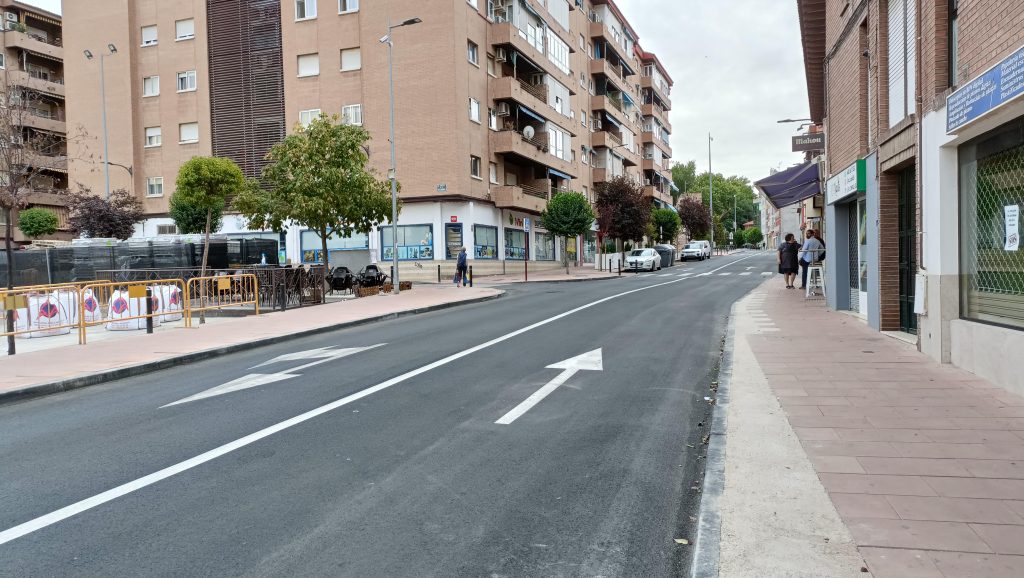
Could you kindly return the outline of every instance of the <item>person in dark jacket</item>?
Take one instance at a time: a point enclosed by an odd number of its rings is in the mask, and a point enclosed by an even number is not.
[[[778,247],[778,255],[779,273],[784,275],[787,290],[794,288],[795,278],[799,271],[798,256],[801,246],[795,239],[795,237],[791,232],[785,235],[785,241]]]
[[[456,287],[458,287],[461,281],[462,286],[466,286],[468,282],[467,275],[468,268],[466,247],[461,247],[457,259],[457,271],[454,280]]]

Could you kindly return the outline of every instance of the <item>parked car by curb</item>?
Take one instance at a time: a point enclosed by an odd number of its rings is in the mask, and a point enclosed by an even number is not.
[[[661,257],[655,249],[637,249],[630,252],[626,257],[625,263],[626,269],[633,270],[644,270],[655,271],[661,269]]]
[[[709,241],[690,241],[684,248],[681,254],[680,259],[682,262],[690,259],[703,260],[711,258],[711,249]]]

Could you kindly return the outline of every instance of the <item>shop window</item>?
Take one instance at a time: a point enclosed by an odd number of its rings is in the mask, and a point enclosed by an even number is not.
[[[434,258],[433,251],[433,244],[432,225],[399,225],[397,234],[398,254],[399,260],[430,260]],[[382,244],[382,259],[386,261],[393,259],[393,227],[382,224],[380,228]]]
[[[476,259],[489,259],[493,260],[498,258],[498,244],[497,240],[498,232],[498,227],[479,225],[474,225],[474,255]]]
[[[535,256],[537,261],[551,261],[555,260],[554,236],[550,233],[540,232],[536,232],[534,236],[535,242]]]
[[[506,260],[527,260],[526,234],[524,230],[518,229],[505,228],[505,256]]]
[[[327,247],[331,261],[335,261],[333,256],[336,252],[347,251],[356,251],[361,250],[365,251],[369,249],[369,238],[367,234],[354,233],[350,236],[346,237],[338,235],[332,235],[327,241]],[[303,230],[300,235],[300,246],[303,263],[322,263],[323,244],[318,234],[311,230]],[[273,233],[275,239],[277,234]]]
[[[1016,120],[964,144],[959,149],[960,175],[961,313],[964,318],[1024,329],[1024,254],[1020,250],[1020,209],[1024,202],[1024,120]]]

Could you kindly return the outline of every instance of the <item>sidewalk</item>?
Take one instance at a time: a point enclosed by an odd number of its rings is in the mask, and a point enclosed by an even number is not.
[[[1024,576],[1024,399],[960,369],[937,364],[904,342],[873,331],[854,316],[827,310],[822,301],[805,301],[801,292],[784,290],[774,278],[735,306],[732,375],[726,413],[728,422],[720,547],[720,576],[853,576],[950,578]]]
[[[216,322],[185,328],[178,324],[148,335],[143,331],[119,332],[109,339],[93,341],[83,346],[74,344],[0,357],[0,403],[77,388],[140,374],[220,355],[351,325],[496,298],[504,292],[491,288],[456,288],[449,286],[418,286],[397,296],[383,295],[294,309],[287,311],[240,318],[217,318]],[[34,340],[18,339],[18,346]]]

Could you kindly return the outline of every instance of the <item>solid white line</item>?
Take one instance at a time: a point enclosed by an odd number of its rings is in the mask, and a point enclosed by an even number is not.
[[[0,532],[1,545],[131,493],[188,470],[265,438],[393,386],[487,348],[603,303],[635,293],[678,283],[684,279],[676,279],[611,295],[569,310],[438,360],[347,396],[250,434],[204,453],[101,493]],[[711,273],[754,256],[750,255],[716,269]]]
[[[740,272],[739,275],[742,276],[747,276],[751,275],[751,272],[747,271],[743,272]]]
[[[534,406],[545,398],[556,389],[567,381],[571,377],[577,373],[579,369],[566,369],[552,380],[495,422],[496,424],[509,425],[528,411]]]
[[[726,272],[722,273],[719,273],[719,276],[728,276],[732,274],[731,272]]]

